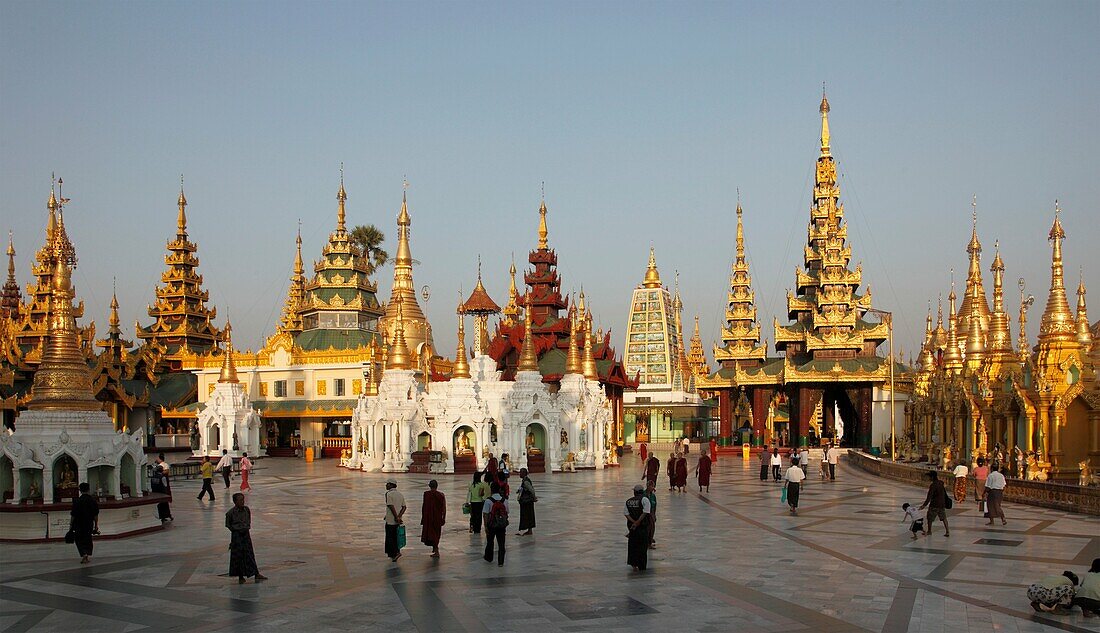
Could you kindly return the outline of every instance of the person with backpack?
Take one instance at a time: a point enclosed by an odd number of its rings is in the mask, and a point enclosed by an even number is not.
[[[533,484],[529,477],[529,473],[527,468],[520,469],[521,482],[518,500],[520,508],[520,520],[517,535],[531,535],[533,529],[536,525],[534,506],[538,499],[534,491]]]
[[[487,562],[492,562],[494,555],[494,538],[496,543],[498,566],[504,566],[506,533],[509,522],[507,501],[501,494],[499,486],[493,484],[493,492],[485,506],[485,525],[487,533],[487,540],[484,558]]]

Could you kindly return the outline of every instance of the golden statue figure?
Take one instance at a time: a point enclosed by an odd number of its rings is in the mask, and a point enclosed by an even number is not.
[[[456,454],[464,456],[473,454],[473,451],[470,446],[470,442],[467,433],[464,432],[459,435],[457,439],[457,445]]]
[[[526,437],[526,441],[525,445],[527,453],[530,455],[538,455],[542,454],[542,450],[535,445],[535,436],[533,430],[528,432]]]
[[[63,463],[60,475],[60,482],[58,487],[61,489],[77,488],[78,486],[75,476],[68,462],[63,462]]]

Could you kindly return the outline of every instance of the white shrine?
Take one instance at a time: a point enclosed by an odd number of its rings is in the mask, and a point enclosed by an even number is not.
[[[413,464],[413,453],[438,451],[442,460],[431,465],[431,472],[448,473],[467,471],[484,469],[491,454],[498,458],[507,453],[514,471],[537,462],[547,470],[582,468],[602,469],[608,463],[612,410],[600,381],[587,378],[579,370],[564,374],[559,389],[544,382],[531,347],[525,344],[515,381],[503,380],[495,360],[484,354],[476,355],[467,366],[464,344],[464,327],[460,316],[458,351],[451,380],[426,384],[410,366],[400,313],[393,342],[388,351],[386,367],[375,395],[360,396],[352,418],[352,452],[342,463],[349,468],[366,471],[407,472]],[[524,319],[530,341],[530,319]],[[579,357],[575,336],[573,354]]]
[[[263,428],[261,417],[253,407],[238,377],[234,363],[231,336],[231,326],[227,323],[225,331],[226,337],[226,349],[219,379],[197,415],[198,447],[192,446],[193,457],[220,457],[225,449],[231,457],[238,458],[246,453],[253,458],[267,455],[261,445],[261,435]]]

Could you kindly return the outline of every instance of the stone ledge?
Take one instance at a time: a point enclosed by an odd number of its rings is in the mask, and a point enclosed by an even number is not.
[[[1100,516],[1100,487],[1084,487],[1071,484],[1029,481],[1009,477],[1004,497],[1006,501],[1096,516]],[[871,474],[889,479],[922,487],[927,487],[926,473],[931,469],[923,466],[890,462],[855,450],[848,450],[848,457],[851,464]],[[953,477],[949,471],[938,470],[940,476],[947,484],[950,492]],[[972,475],[969,479],[970,494],[974,494],[974,479]]]

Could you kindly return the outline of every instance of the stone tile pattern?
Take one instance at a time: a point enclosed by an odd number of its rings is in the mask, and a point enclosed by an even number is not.
[[[1006,504],[1009,526],[986,527],[973,501],[957,505],[950,515],[952,535],[946,539],[938,522],[933,535],[913,541],[900,519],[902,502],[921,503],[924,490],[873,476],[842,464],[836,483],[808,479],[798,517],[788,514],[777,484],[757,481],[755,465],[724,457],[718,462],[710,493],[659,491],[657,549],[651,552],[649,572],[635,573],[627,567],[622,504],[640,473],[640,463],[628,455],[619,469],[536,476],[538,526],[534,537],[508,536],[508,559],[503,569],[480,560],[483,541],[468,533],[461,509],[467,478],[448,476],[438,480],[449,501],[449,516],[438,561],[419,542],[419,499],[429,476],[410,474],[397,476],[410,505],[406,554],[396,565],[383,556],[382,497],[385,475],[346,471],[327,459],[309,464],[293,459],[262,459],[252,481],[253,538],[266,583],[240,585],[228,576],[227,533],[222,522],[231,500],[216,480],[217,502],[196,502],[199,481],[175,481],[174,523],[165,532],[119,541],[98,541],[92,565],[80,566],[73,546],[60,544],[0,545],[0,631],[420,631],[714,631],[1100,631],[1100,619],[1034,614],[1025,600],[1026,586],[1040,576],[1070,568],[1081,573],[1100,552],[1100,518],[1040,508]]]

